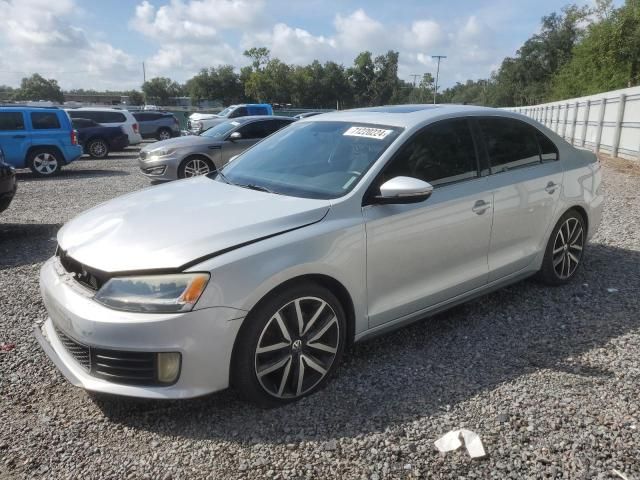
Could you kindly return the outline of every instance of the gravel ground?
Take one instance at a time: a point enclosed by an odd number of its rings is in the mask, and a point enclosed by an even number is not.
[[[33,324],[45,318],[37,281],[40,264],[54,252],[56,231],[61,224],[83,210],[112,197],[149,185],[137,172],[134,150],[126,155],[103,161],[80,160],[56,179],[38,180],[21,173],[18,195],[9,210],[0,216],[0,342],[15,342],[16,348],[0,355],[0,478],[132,478],[167,479],[190,478],[369,478],[617,478],[640,479],[640,198],[640,169],[625,162],[606,162],[604,174],[608,199],[603,222],[575,281],[565,287],[547,288],[529,280],[383,337],[351,348],[335,379],[323,391],[287,407],[265,411],[242,401],[231,391],[182,402],[157,402],[95,398],[67,383],[43,354],[30,332]],[[432,444],[440,435],[457,428],[468,428],[480,434],[489,456],[471,461],[464,450],[440,455]]]

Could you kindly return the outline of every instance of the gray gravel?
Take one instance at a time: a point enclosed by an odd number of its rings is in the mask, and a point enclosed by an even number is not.
[[[0,355],[0,478],[131,478],[168,479],[191,478],[370,478],[619,478],[614,469],[630,479],[640,479],[640,203],[640,171],[612,163],[605,167],[607,206],[600,232],[589,248],[582,270],[570,285],[550,289],[528,280],[423,322],[350,349],[336,378],[322,391],[291,406],[267,411],[243,402],[231,391],[183,402],[152,402],[93,397],[69,385],[42,353],[30,333],[32,323],[44,320],[45,312],[38,293],[37,275],[41,263],[54,252],[54,234],[61,224],[84,209],[123,193],[149,185],[136,171],[134,152],[108,161],[78,161],[57,179],[35,180],[28,173],[20,174],[19,194],[10,209],[0,217],[0,343],[15,342],[16,349]],[[468,428],[480,434],[489,457],[471,461],[464,450],[440,455],[432,444],[441,435],[456,428]]]

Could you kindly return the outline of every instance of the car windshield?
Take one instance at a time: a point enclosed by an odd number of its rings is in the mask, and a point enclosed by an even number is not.
[[[236,121],[227,121],[214,126],[199,134],[201,135],[199,136],[221,139],[225,138],[231,131],[240,125],[240,123]]]
[[[216,115],[223,117],[227,117],[233,109],[233,106],[229,107],[228,107]]]
[[[221,175],[210,175],[216,180],[297,197],[325,199],[337,198],[344,195],[354,188],[365,173],[397,137],[402,129],[387,126],[356,124],[347,122],[325,122],[319,121],[293,124],[277,132],[244,153],[224,167]]]

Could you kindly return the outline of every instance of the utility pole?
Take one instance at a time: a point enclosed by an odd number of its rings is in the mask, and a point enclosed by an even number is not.
[[[146,76],[145,63],[143,60],[142,64],[143,76],[143,84],[146,83]]]
[[[410,74],[409,76],[413,77],[413,88],[416,88],[416,84],[417,78],[421,76],[420,74]]]
[[[440,63],[441,59],[447,58],[446,56],[440,55],[433,55],[432,58],[437,59],[438,63],[437,64],[437,71],[435,83],[434,94],[434,98],[433,103],[435,104],[436,103],[436,99],[438,86],[439,73]]]

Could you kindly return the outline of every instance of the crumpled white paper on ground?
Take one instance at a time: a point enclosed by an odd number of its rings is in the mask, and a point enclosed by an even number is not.
[[[461,429],[449,432],[434,442],[436,447],[441,452],[447,452],[457,450],[460,446],[465,445],[468,453],[472,458],[486,457],[486,454],[481,439],[475,432],[465,429]]]

